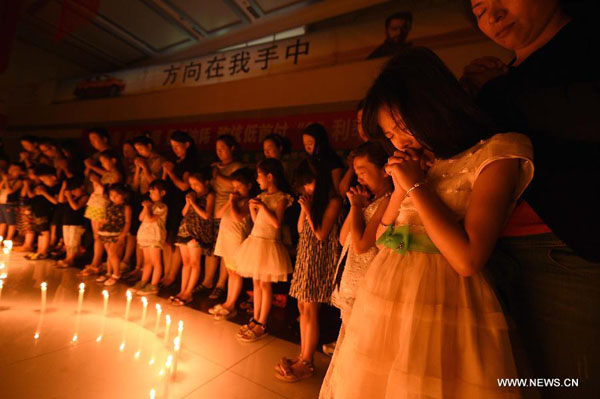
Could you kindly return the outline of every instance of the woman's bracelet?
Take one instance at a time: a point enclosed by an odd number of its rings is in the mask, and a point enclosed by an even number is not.
[[[423,182],[418,182],[413,185],[412,187],[407,190],[405,194],[405,198],[410,197],[410,192],[426,184],[426,181],[421,181]]]

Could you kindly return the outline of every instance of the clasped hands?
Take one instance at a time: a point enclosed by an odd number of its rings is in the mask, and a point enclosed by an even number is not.
[[[434,157],[432,153],[428,151],[418,152],[410,147],[400,151],[395,151],[393,155],[389,158],[385,168],[386,173],[392,177],[393,183],[396,190],[400,190],[407,191],[416,184],[424,181],[426,173],[434,161]]]

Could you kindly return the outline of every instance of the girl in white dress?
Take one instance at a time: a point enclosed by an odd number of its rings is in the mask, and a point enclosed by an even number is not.
[[[253,278],[254,294],[254,316],[247,325],[242,326],[238,334],[239,339],[245,342],[253,342],[266,336],[266,325],[272,302],[272,282],[287,281],[289,275],[292,271],[291,262],[287,251],[281,240],[281,229],[284,212],[293,202],[281,162],[275,159],[267,159],[260,162],[257,166],[257,181],[263,192],[257,197],[249,200],[250,214],[254,224],[249,237],[242,243],[236,260],[238,272],[242,277],[249,277]]]
[[[235,307],[242,289],[243,279],[238,273],[236,257],[242,243],[250,233],[251,227],[249,204],[249,197],[255,195],[255,172],[249,169],[243,168],[235,171],[231,176],[233,191],[229,196],[228,202],[214,215],[221,220],[215,247],[215,255],[221,257],[228,271],[227,296],[225,303],[220,303],[209,309],[209,313],[214,315],[215,320],[220,320],[232,318],[237,314]]]
[[[498,379],[517,377],[507,326],[501,307],[483,272],[484,267],[515,203],[533,177],[532,147],[528,137],[517,133],[495,134],[494,128],[464,92],[452,74],[435,54],[428,49],[415,47],[399,53],[388,62],[366,97],[363,119],[366,130],[372,137],[381,137],[381,131],[396,150],[385,169],[393,178],[394,190],[380,226],[378,243],[382,248],[376,256],[359,287],[331,378],[329,397],[336,398],[520,398],[519,389],[499,386]]]

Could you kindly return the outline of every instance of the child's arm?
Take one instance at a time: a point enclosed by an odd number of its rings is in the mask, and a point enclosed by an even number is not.
[[[182,216],[185,216],[187,213],[189,209],[190,205],[190,201],[186,199],[186,203],[183,209],[182,210]]]
[[[104,175],[109,172],[100,166],[96,166],[91,162],[85,166],[91,170],[101,176],[105,176]]]
[[[247,217],[250,212],[247,199],[242,199],[240,202],[232,201],[231,206],[231,213],[233,218],[236,222],[240,222]]]
[[[53,196],[49,194],[43,186],[42,185],[42,189],[40,191],[40,195],[44,196],[48,201],[55,205],[58,204],[58,194],[57,196]]]
[[[228,201],[216,211],[215,216],[215,218],[220,219],[225,215],[228,209],[232,208],[233,202],[232,195],[230,194]]]
[[[23,181],[19,179],[18,179],[11,185],[11,184],[9,180],[6,181],[6,185],[5,186],[8,190],[8,194],[11,194],[19,190],[23,187]]]
[[[74,201],[71,195],[67,194],[66,199],[69,205],[72,209],[76,211],[86,206],[88,200],[88,196],[84,195],[77,200],[77,202]]]
[[[65,198],[66,184],[67,186],[66,180],[61,184],[61,188],[58,195],[58,201],[59,203],[63,203],[65,202]]]
[[[314,224],[314,222],[307,211],[305,211],[308,215],[308,219],[310,227],[319,241],[322,241],[326,239],[338,216],[342,204],[340,199],[336,197],[337,198],[332,198],[329,202],[322,219],[321,226],[317,229]]]
[[[147,215],[151,215],[151,207],[152,203],[149,201],[147,200],[142,202],[142,210],[139,215],[139,220],[140,222],[144,222],[147,216]]]
[[[255,198],[249,200],[249,210],[252,221],[254,223],[256,220],[257,215],[258,211],[256,204],[257,203],[257,199],[253,199]]]
[[[365,226],[364,218],[361,209],[353,209],[357,206],[351,206],[351,212],[353,215],[351,224],[352,240],[353,248],[358,255],[366,252],[375,245],[375,242],[377,238],[377,231],[381,220],[389,202],[389,197],[382,199],[375,213],[369,221],[369,223]],[[357,213],[360,213],[360,219],[357,214]]]
[[[297,225],[297,229],[298,233],[302,233],[304,225],[304,221],[307,216],[307,215],[303,207],[301,207],[301,211],[298,220]]]
[[[211,219],[213,214],[215,202],[215,197],[214,193],[207,194],[206,205],[205,209],[201,208],[195,201],[190,203],[196,213],[202,218],[206,220]]]
[[[154,222],[160,219],[160,218],[167,210],[167,209],[166,205],[162,204],[155,208],[154,212],[152,212],[151,205],[148,207],[145,219],[141,221],[151,222]]]
[[[120,235],[119,236],[118,240],[124,242],[126,236],[129,231],[131,225],[131,221],[132,213],[130,205],[126,205],[125,208],[125,224],[123,229]]]
[[[272,226],[278,229],[281,227],[284,211],[285,213],[287,199],[285,198],[278,201],[275,209],[273,210],[269,209],[265,203],[261,201],[259,204],[261,211],[265,213],[268,221]]]

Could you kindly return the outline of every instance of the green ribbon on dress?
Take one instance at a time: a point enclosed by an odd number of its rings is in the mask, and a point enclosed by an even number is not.
[[[431,254],[441,254],[427,234],[419,233],[410,233],[410,225],[395,226],[391,224],[375,243],[379,245],[382,245],[399,253],[404,256],[408,251],[428,253]]]

